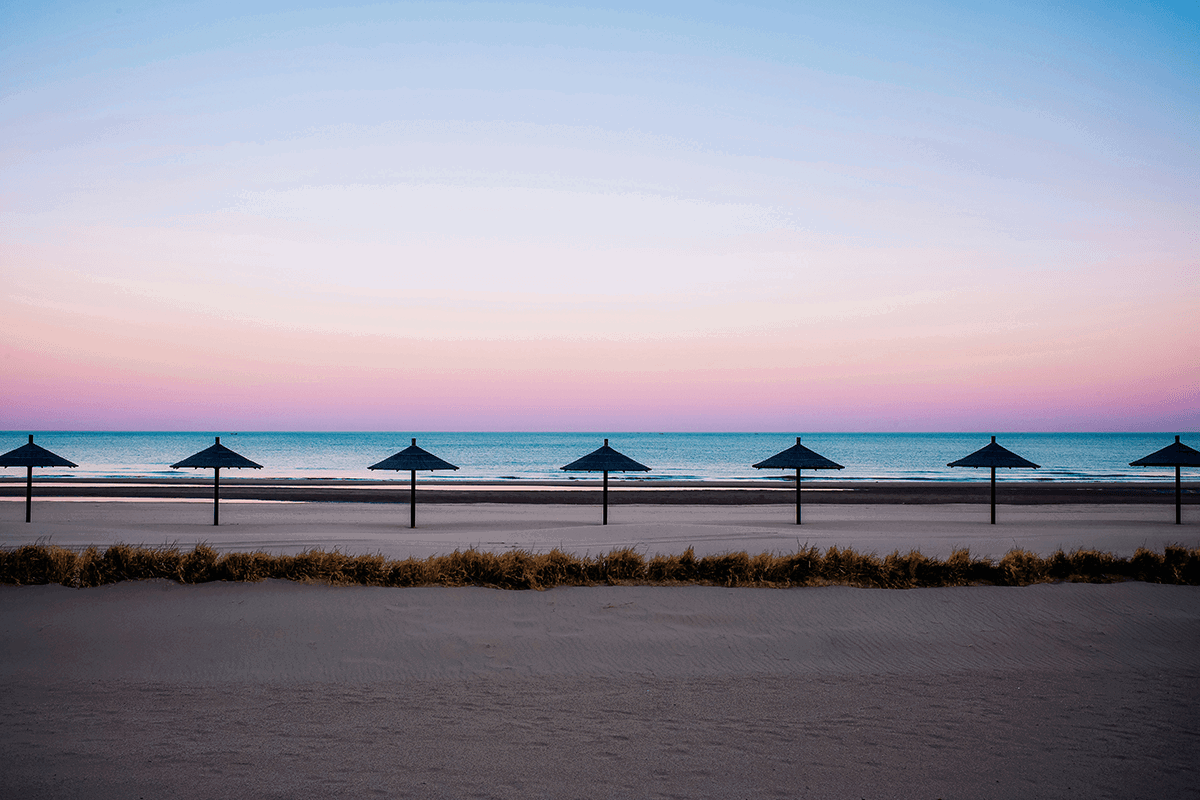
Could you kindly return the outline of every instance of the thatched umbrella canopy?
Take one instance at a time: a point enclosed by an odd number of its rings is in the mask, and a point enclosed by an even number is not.
[[[751,465],[757,469],[769,468],[778,469],[794,469],[796,473],[796,524],[801,525],[801,470],[806,469],[843,469],[843,466],[825,457],[818,454],[801,444],[801,437],[797,436],[795,445],[770,457],[764,461]]]
[[[415,528],[416,511],[416,471],[421,470],[458,470],[458,467],[430,453],[417,445],[415,436],[410,446],[384,460],[369,467],[370,470],[382,469],[387,470],[405,470],[410,471],[410,528]]]
[[[1027,468],[1038,469],[1038,465],[1013,453],[996,442],[996,436],[991,436],[991,443],[965,457],[947,465],[953,467],[990,468],[991,500],[991,525],[996,523],[996,486],[995,469],[1000,468]]]
[[[630,458],[610,447],[607,437],[602,447],[560,468],[564,471],[603,472],[603,520],[602,524],[607,525],[608,508],[608,472],[650,471],[650,468]]]
[[[26,523],[31,522],[32,486],[33,467],[77,467],[78,465],[34,443],[32,433],[28,437],[28,443],[4,454],[0,455],[0,466],[6,467],[25,467],[27,471],[26,512]]]
[[[1182,524],[1181,511],[1181,481],[1180,468],[1184,466],[1200,467],[1200,452],[1180,442],[1180,435],[1175,435],[1175,442],[1149,455],[1130,463],[1130,466],[1175,467],[1176,524]]]
[[[183,468],[214,469],[214,525],[219,525],[219,477],[221,468],[246,468],[259,469],[263,466],[248,459],[220,444],[220,437],[216,436],[215,444],[181,461],[171,465],[174,469]]]

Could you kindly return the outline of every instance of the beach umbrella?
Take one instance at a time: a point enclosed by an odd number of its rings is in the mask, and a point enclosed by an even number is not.
[[[1182,524],[1181,511],[1181,481],[1180,468],[1184,466],[1200,467],[1200,452],[1180,442],[1180,436],[1176,434],[1174,443],[1134,462],[1130,462],[1130,466],[1144,467],[1148,466],[1175,467],[1175,475],[1176,524]]]
[[[33,467],[77,467],[78,465],[34,443],[32,433],[28,438],[28,443],[4,454],[0,455],[0,466],[6,467],[25,467],[27,471],[26,502],[26,523],[31,522],[32,486]]]
[[[607,526],[608,506],[608,472],[650,471],[650,468],[622,454],[609,446],[609,440],[606,438],[602,447],[561,468],[564,471],[603,472],[603,524]]]
[[[990,444],[971,454],[946,466],[955,467],[990,468],[991,500],[991,525],[996,523],[996,468],[1027,468],[1038,469],[1038,465],[1019,456],[1000,445],[996,443],[996,437],[992,435]]]
[[[796,524],[801,525],[801,470],[806,469],[843,469],[843,466],[814,452],[801,444],[801,437],[797,436],[795,445],[761,462],[751,465],[757,469],[769,468],[778,469],[794,469],[796,473]]]
[[[173,469],[183,468],[214,469],[214,525],[219,525],[219,477],[221,468],[248,468],[259,469],[263,466],[248,459],[220,444],[220,437],[216,436],[215,444],[181,461],[171,465]]]
[[[369,467],[370,470],[382,469],[387,470],[410,470],[410,528],[415,528],[416,482],[416,471],[421,470],[458,470],[457,466],[453,465],[417,446],[415,436],[410,446],[382,461]]]

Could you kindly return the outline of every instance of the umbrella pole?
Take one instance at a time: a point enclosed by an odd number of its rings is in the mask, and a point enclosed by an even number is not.
[[[416,469],[410,471],[410,528],[415,528],[415,524],[416,514],[415,510],[416,494],[416,483],[415,479]]]
[[[608,472],[606,469],[603,473],[603,515],[602,517],[604,526],[608,524]]]
[[[801,470],[797,467],[796,474],[796,525],[802,525],[801,516]]]
[[[32,483],[32,465],[27,468],[26,507],[26,523],[31,523]]]
[[[219,526],[219,480],[220,468],[215,466],[214,471],[214,526]]]
[[[1181,484],[1180,465],[1175,465],[1175,488],[1176,510],[1176,525],[1181,524]]]
[[[991,467],[990,473],[991,501],[991,515],[990,524],[996,524],[996,467]]]

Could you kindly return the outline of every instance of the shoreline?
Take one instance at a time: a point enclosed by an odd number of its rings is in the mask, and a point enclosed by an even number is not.
[[[795,480],[716,481],[622,478],[610,477],[609,505],[767,505],[795,503]],[[409,487],[407,479],[374,480],[311,478],[251,478],[221,477],[221,499],[326,503],[407,503]],[[419,504],[594,504],[600,489],[600,477],[546,481],[506,480],[448,481],[418,477],[417,489]],[[843,481],[804,478],[801,489],[804,504],[954,504],[986,501],[990,492],[988,481]],[[1122,504],[1155,504],[1174,500],[1174,479],[1135,482],[997,481],[997,503],[1006,505]],[[212,498],[213,477],[145,478],[52,477],[39,480],[35,474],[33,486],[34,499],[175,499]],[[25,498],[25,477],[0,476],[0,498]],[[1200,504],[1200,487],[1185,482],[1182,488],[1183,505]]]

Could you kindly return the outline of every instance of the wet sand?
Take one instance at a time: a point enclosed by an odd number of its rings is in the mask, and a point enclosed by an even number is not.
[[[610,476],[609,505],[758,505],[795,502],[795,482],[789,479],[746,481],[681,481]],[[599,478],[550,481],[455,481],[418,475],[418,503],[454,504],[587,505],[598,503]],[[804,504],[892,504],[896,505],[988,502],[990,489],[987,482],[834,481],[805,478],[801,490]],[[222,499],[328,502],[385,503],[408,502],[409,480],[375,481],[317,479],[261,479],[224,475],[221,482]],[[1141,482],[1079,483],[1052,481],[998,481],[998,502],[1014,505],[1174,503],[1173,480]],[[211,472],[207,478],[115,478],[101,479],[59,478],[35,479],[35,496],[45,498],[210,499],[213,494]],[[25,478],[0,475],[0,498],[25,497]],[[1184,484],[1184,503],[1197,504],[1197,490],[1194,484]]]

